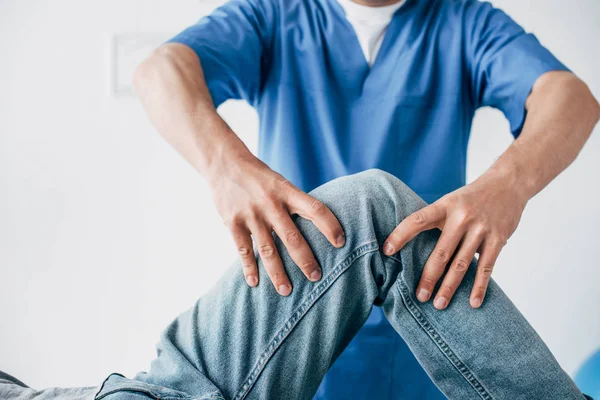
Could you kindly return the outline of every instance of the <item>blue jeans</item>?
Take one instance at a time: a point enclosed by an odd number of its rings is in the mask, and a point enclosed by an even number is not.
[[[473,282],[476,265],[474,261],[448,308],[442,311],[436,310],[431,303],[419,303],[414,296],[421,271],[439,236],[438,230],[422,233],[394,257],[385,257],[379,246],[402,219],[426,204],[395,177],[376,169],[338,179],[315,190],[311,194],[329,206],[344,227],[347,241],[343,249],[335,249],[309,221],[299,218],[294,219],[323,268],[323,279],[315,284],[308,281],[294,264],[278,237],[276,243],[294,288],[290,297],[280,297],[266,277],[263,266],[259,263],[263,278],[257,288],[249,288],[245,283],[238,263],[232,266],[213,289],[166,328],[158,344],[158,354],[149,371],[140,373],[132,380],[113,373],[99,388],[89,389],[92,398],[111,400],[153,398],[186,399],[311,399],[328,369],[365,322],[374,305],[381,307],[393,327],[402,337],[440,390],[450,399],[584,399],[583,395],[559,365],[537,334],[497,285],[492,281],[484,303],[477,311],[469,306],[469,291]]]

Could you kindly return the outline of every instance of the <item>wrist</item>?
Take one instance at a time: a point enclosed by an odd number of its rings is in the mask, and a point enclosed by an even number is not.
[[[235,135],[235,140],[222,143],[218,151],[215,151],[211,157],[211,161],[203,174],[209,185],[213,189],[225,180],[237,182],[243,179],[257,163],[261,163]]]
[[[196,142],[197,156],[193,163],[195,167],[205,179],[211,187],[215,186],[220,181],[227,178],[226,176],[232,173],[239,169],[238,165],[246,160],[256,159],[246,146],[223,120],[217,116],[216,118],[208,119],[204,119],[200,134],[195,137],[202,139]]]
[[[535,194],[533,186],[528,180],[526,174],[522,169],[515,165],[493,165],[484,175],[486,178],[494,180],[501,190],[512,192],[516,200],[525,206],[527,203]]]

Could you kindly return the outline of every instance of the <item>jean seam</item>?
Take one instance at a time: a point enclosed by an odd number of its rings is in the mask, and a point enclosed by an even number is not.
[[[411,299],[407,284],[402,276],[399,276],[397,288],[405,305],[412,316],[431,339],[461,375],[479,395],[483,400],[494,400],[489,392],[475,376],[475,375],[457,355],[439,333],[434,326],[430,323],[425,315]]]
[[[183,392],[181,396],[163,396],[149,389],[146,390],[151,393],[151,395],[162,400],[225,400],[220,391],[218,390],[213,391],[200,397],[195,397]],[[95,393],[93,399],[102,399],[111,394],[117,393],[122,391],[141,392],[139,387],[127,386],[119,386],[104,393],[102,392],[108,380],[114,375],[126,378],[125,376],[119,373],[111,373],[102,383],[99,388]],[[167,387],[163,387],[166,389],[174,390]],[[139,383],[145,383],[141,381],[136,381]]]
[[[242,386],[236,393],[232,400],[242,400],[247,396],[262,372],[276,351],[295,327],[316,302],[337,279],[340,275],[356,262],[361,257],[365,255],[379,250],[378,241],[374,240],[360,245],[356,248],[328,274],[321,281],[300,303],[296,308],[290,317],[276,333],[258,359],[248,375]]]
[[[124,392],[128,392],[140,394],[141,393],[145,397],[149,397],[161,400],[194,400],[190,397],[182,397],[164,396],[158,395],[154,393],[149,393],[128,387],[124,387],[113,391],[109,391],[104,394],[100,397],[97,398],[101,400],[108,396],[112,394]]]

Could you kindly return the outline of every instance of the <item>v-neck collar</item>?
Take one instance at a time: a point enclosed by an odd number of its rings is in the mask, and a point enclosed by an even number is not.
[[[387,28],[380,48],[371,66],[364,55],[357,33],[354,28],[347,18],[343,6],[336,0],[325,0],[329,2],[338,15],[340,21],[352,39],[353,54],[348,57],[355,57],[354,53],[359,54],[362,61],[361,63],[365,70],[365,76],[364,81],[366,81],[373,71],[376,70],[389,51],[390,43],[392,39],[398,32],[398,23],[403,20],[402,16],[406,15],[413,8],[414,4],[417,0],[405,0],[401,7],[395,12]]]
[[[337,0],[344,10],[348,19],[358,19],[362,21],[366,21],[373,22],[371,21],[389,22],[395,13],[404,5],[406,0],[401,0],[389,5],[376,7],[372,6],[369,6],[357,3],[352,0]]]

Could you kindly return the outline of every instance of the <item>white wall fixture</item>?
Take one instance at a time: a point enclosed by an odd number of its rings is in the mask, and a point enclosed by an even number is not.
[[[132,83],[132,77],[136,67],[155,49],[174,35],[170,34],[150,33],[118,33],[112,35],[109,39],[109,53],[108,58],[107,73],[109,85],[109,95],[116,97],[124,97],[135,96],[135,92]]]

